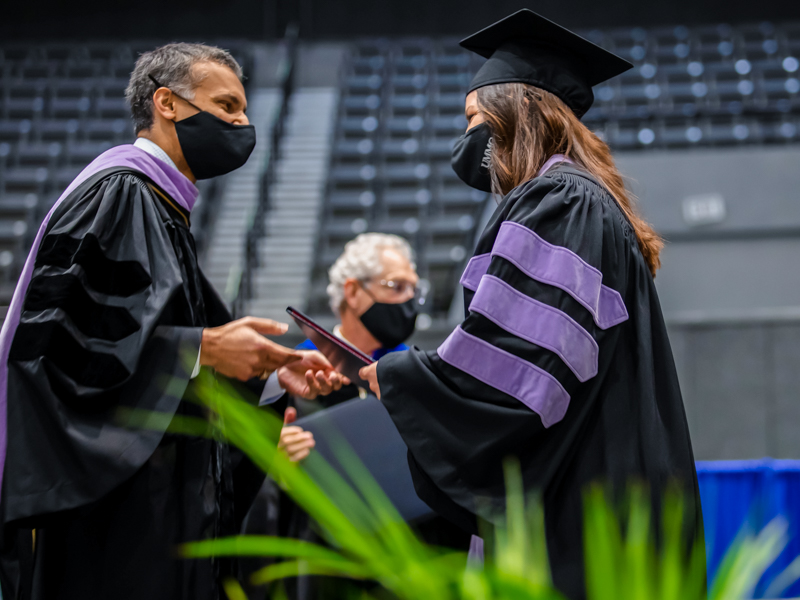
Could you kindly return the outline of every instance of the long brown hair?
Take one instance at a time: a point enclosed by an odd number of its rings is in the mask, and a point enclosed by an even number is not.
[[[548,158],[555,154],[563,154],[584,168],[601,183],[614,198],[632,225],[641,251],[653,276],[660,265],[659,255],[663,245],[662,239],[638,213],[633,195],[626,189],[623,179],[615,165],[608,146],[586,127],[561,100],[549,92],[527,84],[508,83],[478,88],[478,107],[493,131],[493,150],[490,170],[493,192],[504,195],[519,185],[533,178]]]

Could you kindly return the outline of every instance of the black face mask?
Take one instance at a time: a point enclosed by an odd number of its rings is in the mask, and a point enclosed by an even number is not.
[[[393,304],[376,302],[359,318],[366,328],[385,349],[390,349],[394,348],[409,338],[414,331],[417,315],[417,300],[413,298],[406,302],[398,304]]]
[[[452,153],[451,166],[460,179],[472,187],[485,192],[491,192],[491,180],[489,171],[492,149],[492,133],[489,124],[484,122],[472,128],[457,140]]]
[[[186,163],[197,180],[207,179],[226,174],[244,165],[254,148],[256,141],[256,134],[254,125],[236,125],[223,120],[208,112],[204,111],[176,93],[171,92],[198,110],[199,112],[187,118],[175,122],[176,132]],[[159,84],[151,75],[150,79],[159,87],[166,87]]]

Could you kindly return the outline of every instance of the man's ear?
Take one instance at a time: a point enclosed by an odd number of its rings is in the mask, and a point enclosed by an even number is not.
[[[360,289],[360,282],[355,278],[352,277],[345,280],[343,288],[344,292],[344,299],[346,303],[350,308],[355,310],[357,308],[358,304],[357,294]]]
[[[162,87],[156,90],[153,96],[154,112],[159,114],[166,120],[173,121],[176,115],[175,104],[176,99],[173,93],[169,89]]]

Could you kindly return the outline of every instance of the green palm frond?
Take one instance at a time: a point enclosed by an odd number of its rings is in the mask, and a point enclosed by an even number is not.
[[[282,421],[275,415],[239,399],[233,387],[202,373],[198,394],[212,414],[207,422],[179,417],[166,422],[166,418],[133,414],[127,417],[144,425],[223,439],[240,448],[256,465],[269,474],[318,525],[328,546],[269,536],[240,536],[185,544],[181,550],[186,559],[216,556],[265,556],[279,559],[252,575],[253,584],[262,584],[300,575],[321,575],[376,581],[383,590],[378,597],[402,600],[558,600],[563,598],[552,586],[547,551],[543,505],[535,495],[526,497],[518,464],[513,459],[504,464],[507,492],[505,517],[494,527],[492,549],[483,568],[467,568],[466,555],[425,545],[403,519],[351,449],[343,442],[333,444],[337,461],[342,465],[344,477],[315,452],[299,467],[276,448]],[[585,489],[583,518],[587,600],[731,600],[749,598],[762,575],[787,544],[785,523],[776,519],[757,535],[742,535],[728,552],[707,596],[704,541],[685,538],[687,511],[682,494],[676,489],[669,489],[661,500],[661,514],[653,515],[650,494],[645,485],[631,485],[621,511],[599,483]],[[785,589],[800,577],[800,558],[773,582],[774,589]],[[229,600],[245,600],[244,591],[231,579],[224,584]],[[372,600],[368,592],[358,591],[353,599]],[[280,586],[274,600],[284,598]]]

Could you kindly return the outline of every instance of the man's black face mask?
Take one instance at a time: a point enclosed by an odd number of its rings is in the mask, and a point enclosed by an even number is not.
[[[198,107],[173,91],[176,96],[196,108],[199,112],[187,118],[175,122],[176,133],[185,159],[189,168],[198,180],[207,179],[226,174],[244,165],[254,148],[256,141],[256,134],[254,125],[237,125],[229,123]],[[164,87],[153,76],[149,77],[158,87]]]

